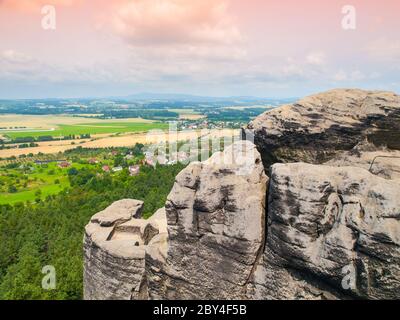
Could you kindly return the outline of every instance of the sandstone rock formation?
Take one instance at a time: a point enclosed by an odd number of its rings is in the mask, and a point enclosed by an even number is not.
[[[324,164],[328,165],[341,167],[346,166],[354,166],[365,169],[376,175],[387,179],[396,180],[400,179],[400,150],[392,150],[386,147],[377,147],[371,143],[366,142],[364,141],[353,148],[352,150],[344,152]]]
[[[400,298],[400,182],[378,177],[364,169],[353,167],[334,167],[296,163],[272,165],[268,207],[268,223],[266,247],[262,268],[258,269],[255,279],[256,297],[273,297],[277,294],[282,298],[310,298],[310,296],[330,298],[354,297],[376,299],[390,298]],[[293,281],[291,290],[278,285],[271,287],[271,283],[287,281],[287,273],[297,272],[299,281]],[[284,272],[280,279],[271,273],[271,265],[276,269]],[[346,274],[352,286],[346,284]]]
[[[156,236],[166,234],[166,223],[165,210],[161,209],[148,220],[140,219],[143,202],[135,200],[122,200],[113,204],[108,208],[92,217],[90,223],[86,226],[84,244],[84,298],[88,300],[107,300],[116,299],[120,300],[141,299],[147,299],[146,283],[144,276],[145,272],[145,256],[146,248]]]
[[[166,260],[159,272],[152,275],[164,280],[155,284],[151,282],[150,287],[155,288],[156,292],[149,291],[150,298],[185,299],[212,299],[216,297],[224,299],[235,299],[244,298],[246,294],[246,286],[254,271],[255,263],[263,249],[265,232],[265,204],[267,181],[259,154],[252,143],[244,140],[228,148],[222,153],[215,154],[204,163],[192,163],[177,176],[175,184],[166,203],[169,237],[168,242],[169,248]]]
[[[85,299],[381,299],[400,299],[400,156],[399,145],[400,121],[399,117],[400,103],[399,96],[385,92],[369,92],[358,90],[333,90],[263,114],[249,125],[246,131],[255,137],[256,146],[248,141],[238,142],[202,163],[192,163],[178,175],[165,206],[147,221],[139,219],[142,203],[134,200],[124,200],[94,216],[86,228],[85,245]]]
[[[253,134],[255,143],[262,155],[264,164],[267,170],[271,164],[278,162],[297,162],[302,161],[310,163],[319,164],[326,162],[344,151],[350,150],[363,140],[367,139],[375,145],[384,145],[392,149],[400,150],[400,96],[390,92],[356,90],[352,89],[337,89],[305,98],[295,103],[277,108],[258,117],[248,125],[245,132]]]

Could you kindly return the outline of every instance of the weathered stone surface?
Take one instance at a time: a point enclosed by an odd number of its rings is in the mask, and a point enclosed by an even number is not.
[[[169,249],[166,257],[154,254],[148,260],[148,265],[150,287],[149,294],[151,298],[178,299],[211,299],[215,298],[226,299],[244,298],[246,294],[246,286],[252,274],[255,263],[262,251],[264,242],[265,201],[267,181],[259,154],[251,142],[242,141],[226,149],[224,153],[217,153],[204,163],[192,163],[177,176],[175,184],[167,200],[166,209],[169,236],[168,243]]]
[[[391,180],[400,180],[400,151],[396,150],[391,150],[385,147],[377,147],[370,143],[362,142],[351,150],[338,155],[338,156],[327,162],[324,164],[331,166],[337,166],[341,167],[346,166],[354,166],[363,168],[380,177]]]
[[[339,89],[311,96],[290,105],[283,106],[263,114],[258,117],[247,126],[246,133],[254,135],[256,145],[261,153],[266,170],[272,164],[278,162],[305,162],[319,164],[328,161],[342,152],[350,150],[366,138],[376,145],[385,145],[392,149],[400,150],[400,96],[390,92],[368,91],[349,89]]]
[[[103,211],[95,215],[85,229],[84,248],[84,298],[88,300],[115,300],[148,299],[145,269],[145,256],[148,245],[153,242],[152,246],[156,247],[157,243],[153,240],[160,234],[166,235],[166,222],[165,209],[160,209],[153,217],[148,220],[133,218],[140,214],[144,202],[134,200],[125,200],[115,203]]]
[[[318,278],[311,275],[307,272],[303,272],[293,268],[285,266],[281,263],[282,259],[278,256],[267,246],[255,270],[254,275],[249,284],[247,297],[250,299],[263,300],[325,300],[348,299],[348,295],[342,293],[331,286],[325,283]]]
[[[93,216],[91,220],[92,222],[100,224],[102,226],[111,226],[117,223],[125,222],[131,220],[132,217],[139,218],[141,217],[141,213],[143,206],[143,202],[138,200],[124,199],[114,203],[109,207]]]
[[[255,297],[297,298],[296,292],[300,292],[300,298],[311,298],[305,295],[311,284],[318,296],[326,296],[326,292],[335,297],[347,296],[374,299],[388,298],[393,299],[400,298],[400,185],[398,181],[378,177],[363,169],[352,167],[333,167],[296,163],[294,164],[276,164],[272,166],[269,194],[267,238],[263,264],[257,269],[255,281]],[[290,282],[295,290],[273,284],[271,265],[280,272],[289,273],[298,272],[301,280],[307,283],[306,288],[296,280]],[[355,287],[346,291],[343,286],[344,277],[350,270],[354,270]],[[315,287],[320,287],[316,292]]]

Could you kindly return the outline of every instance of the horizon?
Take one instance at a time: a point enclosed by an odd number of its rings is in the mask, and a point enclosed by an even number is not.
[[[156,92],[140,92],[136,93],[118,96],[107,95],[103,96],[91,96],[87,95],[79,96],[64,97],[60,96],[46,97],[34,98],[30,97],[22,98],[14,98],[0,97],[0,101],[19,100],[63,100],[61,99],[69,100],[100,99],[98,100],[113,99],[130,99],[134,101],[145,100],[164,100],[173,99],[177,100],[182,99],[184,100],[192,98],[203,99],[201,98],[208,99],[243,99],[266,100],[282,100],[295,99],[299,99],[302,97],[282,96],[271,97],[255,96],[244,96],[240,95],[236,96],[211,96],[198,94],[184,93],[172,93],[168,92],[164,93]],[[153,94],[154,97],[143,98],[139,96],[146,96],[144,95],[152,96]],[[162,96],[172,96],[169,98]]]
[[[73,96],[69,97],[59,97],[61,96],[33,98],[32,97],[20,98],[14,98],[0,97],[0,101],[6,101],[19,100],[23,101],[36,100],[86,100],[92,100],[121,99],[121,100],[125,99],[133,101],[150,100],[171,100],[182,101],[179,99],[186,100],[192,98],[202,99],[200,98],[209,99],[225,99],[229,100],[240,99],[265,100],[290,100],[297,101],[308,96],[317,95],[326,92],[336,90],[357,90],[391,92],[399,95],[400,91],[390,90],[366,89],[353,87],[353,88],[338,87],[336,88],[329,88],[323,91],[315,92],[301,96],[289,96],[244,96],[240,95],[236,96],[211,96],[198,94],[184,93],[172,93],[168,92],[164,93],[156,92],[141,92],[118,96],[107,95],[105,96],[81,96],[77,97]],[[153,96],[160,96],[158,97],[138,97],[144,95]],[[172,96],[169,98],[161,96]]]

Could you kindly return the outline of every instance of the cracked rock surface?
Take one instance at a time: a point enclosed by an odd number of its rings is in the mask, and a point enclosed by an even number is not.
[[[175,184],[167,200],[166,209],[169,237],[168,241],[169,249],[163,266],[156,271],[152,270],[152,276],[158,280],[155,293],[149,291],[149,297],[169,299],[238,299],[245,298],[247,285],[253,273],[255,264],[263,249],[264,239],[265,204],[267,181],[259,154],[254,145],[246,141],[242,141],[228,148],[222,153],[217,153],[204,163],[192,163],[177,176]]]
[[[84,246],[84,299],[89,300],[118,300],[147,299],[147,289],[145,273],[145,255],[149,244],[158,236],[166,234],[166,223],[165,210],[161,209],[148,220],[140,219],[143,203],[142,201],[126,199],[116,202],[103,211],[95,215],[85,229]]]
[[[277,164],[272,166],[269,194],[267,240],[263,263],[258,270],[254,281],[256,297],[287,298],[344,298],[395,299],[400,297],[400,182],[377,177],[364,169],[352,167],[333,167],[296,163],[294,164]],[[289,290],[280,284],[289,276],[294,277],[292,281],[287,281],[293,288]],[[354,288],[347,288],[345,279],[353,280]],[[270,271],[275,269],[280,272],[279,277]],[[353,279],[344,277],[349,274]]]
[[[391,149],[400,150],[400,97],[393,92],[375,91],[368,91],[353,89],[337,89],[304,98],[295,103],[277,108],[261,115],[249,123],[245,131],[254,136],[255,143],[262,155],[264,166],[268,169],[271,164],[278,162],[303,162],[321,164],[344,152],[352,149],[359,143],[366,139],[377,146],[386,146]]]

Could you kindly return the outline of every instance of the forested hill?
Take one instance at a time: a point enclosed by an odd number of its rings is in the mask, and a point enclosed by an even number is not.
[[[137,199],[145,201],[144,216],[148,217],[158,209],[164,206],[167,196],[173,185],[175,177],[183,168],[181,164],[172,166],[158,167],[154,169],[150,167],[143,167],[140,174],[134,177],[129,176],[125,170],[118,175],[107,175],[99,176],[87,169],[80,170],[77,174],[70,176],[71,187],[56,196],[50,196],[45,200],[35,205],[23,204],[0,206],[0,299],[82,299],[82,275],[83,271],[82,254],[82,242],[85,226],[93,214],[104,209],[116,200],[127,198]],[[43,277],[42,268],[48,265],[54,266],[56,271],[56,290],[44,290],[41,285]]]

